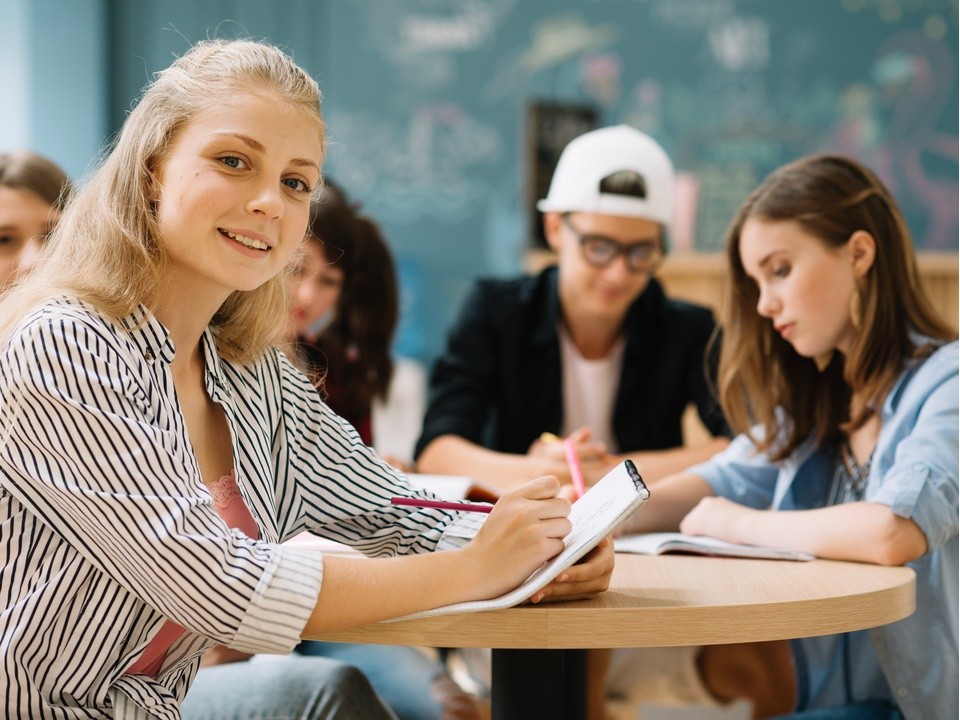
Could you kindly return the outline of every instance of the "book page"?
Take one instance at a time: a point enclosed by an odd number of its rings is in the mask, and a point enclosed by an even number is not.
[[[695,536],[667,532],[669,533],[647,533],[622,536],[615,538],[615,552],[646,554],[661,554],[669,552],[689,552],[698,554],[731,557],[792,560],[804,561],[816,559],[813,555],[796,551],[751,545],[732,543],[708,536]]]
[[[525,601],[545,586],[564,570],[585,555],[620,524],[632,515],[649,497],[649,493],[632,462],[627,460],[617,466],[574,503],[569,518],[574,526],[564,540],[564,550],[533,573],[527,580],[514,590],[495,599],[458,603],[402,617],[388,622],[445,614],[507,608]]]

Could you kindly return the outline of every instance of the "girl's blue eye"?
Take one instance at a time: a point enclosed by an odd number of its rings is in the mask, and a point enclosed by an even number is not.
[[[244,162],[238,157],[234,156],[226,156],[221,158],[221,162],[229,167],[236,169],[239,169]]]
[[[785,277],[789,274],[790,270],[790,266],[785,265],[775,268],[773,271],[773,275],[777,277]]]
[[[309,192],[311,189],[306,182],[298,178],[287,178],[282,181],[290,188],[299,192]]]

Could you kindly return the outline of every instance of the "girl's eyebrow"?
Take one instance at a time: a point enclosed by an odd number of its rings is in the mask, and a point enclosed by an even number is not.
[[[760,260],[758,264],[758,268],[762,269],[765,265],[769,263],[773,257],[779,253],[785,252],[787,248],[779,247],[773,249],[765,256]]]
[[[776,251],[770,253],[761,259],[758,264],[758,268],[763,268],[770,260]]]
[[[265,146],[257,140],[247,135],[237,132],[215,132],[211,134],[215,136],[232,137],[240,140],[254,150],[261,153],[266,151]]]
[[[221,133],[213,133],[213,135],[218,135],[236,138],[243,142],[252,149],[260,153],[266,152],[265,146],[257,140],[245,134],[234,132],[223,132]],[[319,171],[319,164],[312,160],[300,158],[295,158],[290,161],[292,165],[301,166],[306,166],[311,167]]]

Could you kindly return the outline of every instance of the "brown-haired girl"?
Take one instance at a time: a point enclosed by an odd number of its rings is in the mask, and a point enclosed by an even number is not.
[[[677,529],[732,541],[802,550],[827,558],[913,567],[917,574],[917,612],[905,621],[867,631],[792,641],[799,717],[822,719],[955,717],[957,712],[958,351],[954,332],[939,319],[924,295],[908,230],[892,196],[871,170],[844,157],[818,156],[801,159],[774,172],[742,205],[726,235],[730,273],[725,301],[719,391],[726,416],[740,435],[724,453],[658,484],[648,508],[635,519],[633,530]]]

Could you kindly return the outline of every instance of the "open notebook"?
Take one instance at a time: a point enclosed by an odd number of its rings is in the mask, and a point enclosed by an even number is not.
[[[639,508],[650,495],[635,466],[630,460],[626,460],[613,469],[574,503],[569,517],[574,527],[564,540],[564,550],[537,570],[523,583],[514,590],[494,599],[458,603],[402,617],[388,622],[440,615],[506,608],[516,605],[528,599],[592,549]]]

